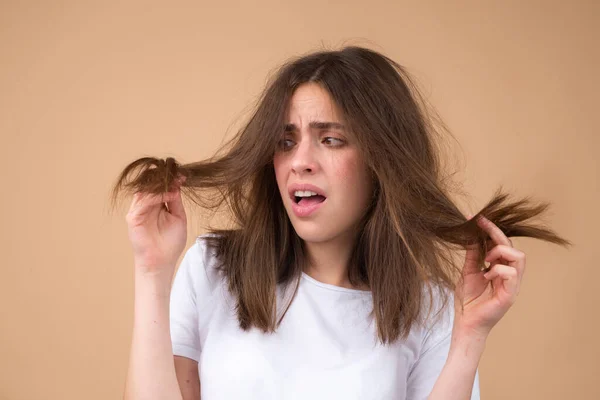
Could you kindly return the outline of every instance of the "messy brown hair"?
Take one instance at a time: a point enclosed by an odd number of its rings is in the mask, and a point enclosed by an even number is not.
[[[125,167],[112,191],[113,206],[121,191],[159,193],[167,191],[180,174],[187,178],[182,188],[183,195],[204,209],[215,210],[225,204],[235,226],[227,229],[211,228],[207,240],[216,255],[228,288],[237,301],[236,309],[240,327],[245,330],[254,326],[265,332],[274,332],[285,314],[277,316],[276,287],[280,284],[297,288],[306,259],[303,242],[294,230],[284,208],[275,178],[273,156],[283,135],[290,98],[300,85],[313,81],[325,89],[341,112],[345,124],[356,140],[375,183],[372,203],[361,222],[348,271],[348,278],[353,285],[368,286],[372,294],[374,315],[379,339],[384,345],[406,337],[413,325],[422,319],[425,289],[432,300],[432,288],[455,290],[462,268],[454,259],[456,252],[470,246],[479,246],[480,268],[485,269],[483,258],[490,239],[477,225],[476,218],[481,214],[493,222],[509,237],[532,237],[565,246],[572,244],[545,227],[531,222],[548,208],[548,203],[533,202],[530,197],[512,202],[500,187],[491,200],[472,218],[467,220],[450,196],[460,191],[450,172],[444,168],[440,144],[449,132],[429,106],[405,68],[381,53],[363,47],[351,46],[335,51],[321,50],[289,60],[273,74],[246,124],[209,159],[182,165],[173,158],[142,157]],[[447,291],[441,290],[443,305],[448,301]]]

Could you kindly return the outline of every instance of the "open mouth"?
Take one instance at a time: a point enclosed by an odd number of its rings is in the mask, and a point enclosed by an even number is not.
[[[294,202],[299,205],[303,206],[307,205],[311,205],[321,203],[325,201],[326,197],[321,195],[313,195],[311,196],[294,196]]]

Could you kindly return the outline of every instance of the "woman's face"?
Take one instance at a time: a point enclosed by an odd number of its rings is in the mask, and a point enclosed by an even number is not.
[[[369,205],[373,188],[369,174],[355,142],[344,129],[340,114],[326,90],[316,83],[301,84],[291,98],[284,139],[280,142],[273,161],[278,186],[286,211],[297,234],[306,242],[323,242],[341,238],[352,238],[356,232],[357,224]],[[314,194],[319,195],[304,198],[298,202],[299,197]],[[313,193],[303,191],[299,192],[295,190],[307,190]]]

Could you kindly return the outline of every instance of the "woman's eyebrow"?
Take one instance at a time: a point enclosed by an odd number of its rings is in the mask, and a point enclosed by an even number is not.
[[[324,130],[331,129],[344,130],[345,128],[343,124],[336,122],[328,122],[314,121],[309,123],[309,129],[315,129]],[[296,124],[286,124],[284,128],[284,132],[292,132],[297,130]]]

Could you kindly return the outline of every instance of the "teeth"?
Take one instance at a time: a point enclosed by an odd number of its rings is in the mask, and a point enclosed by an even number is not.
[[[294,196],[299,197],[308,197],[317,195],[317,193],[310,191],[295,191],[294,194]]]

